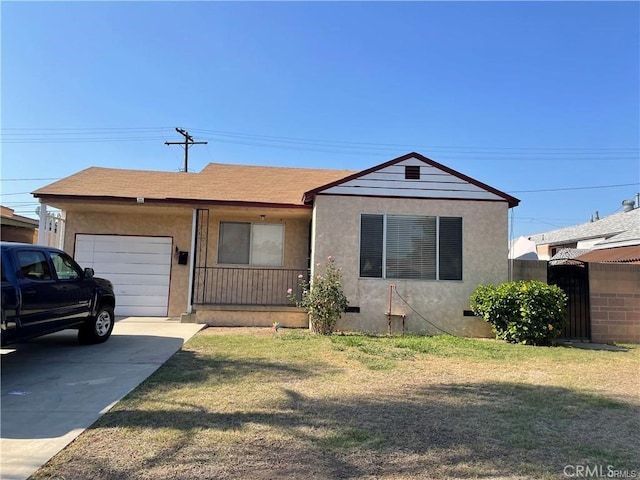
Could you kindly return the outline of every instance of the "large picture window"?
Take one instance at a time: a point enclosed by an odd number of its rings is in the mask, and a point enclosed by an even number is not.
[[[462,280],[462,217],[447,217],[404,215],[380,215],[362,214],[361,219],[360,244],[360,276],[372,278],[437,280]]]
[[[284,224],[272,224],[240,222],[221,222],[219,232],[218,255],[218,264],[238,264],[268,266],[283,266],[284,229]]]

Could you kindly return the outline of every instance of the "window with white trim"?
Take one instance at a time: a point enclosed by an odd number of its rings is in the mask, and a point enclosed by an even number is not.
[[[362,214],[360,230],[360,277],[371,278],[437,280],[462,280],[462,217],[449,217],[402,215]]]
[[[218,264],[238,264],[264,266],[283,266],[284,239],[284,224],[255,223],[243,222],[220,222],[218,249]]]

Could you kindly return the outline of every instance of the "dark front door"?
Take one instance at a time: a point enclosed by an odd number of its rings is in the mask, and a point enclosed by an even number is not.
[[[590,341],[591,337],[591,332],[588,263],[576,261],[572,261],[572,263],[553,265],[549,264],[547,283],[556,285],[564,291],[568,295],[567,312],[567,323],[561,337],[566,339]]]

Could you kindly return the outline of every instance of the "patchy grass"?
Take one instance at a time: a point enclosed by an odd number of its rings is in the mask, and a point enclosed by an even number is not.
[[[448,337],[337,335],[326,338],[295,330],[245,329],[207,329],[190,341],[158,371],[34,475],[32,479],[194,479],[340,478],[367,479],[459,478],[562,478],[565,465],[611,465],[614,469],[640,472],[637,453],[640,449],[640,397],[639,386],[640,350],[634,346],[618,352],[512,345],[496,341]]]

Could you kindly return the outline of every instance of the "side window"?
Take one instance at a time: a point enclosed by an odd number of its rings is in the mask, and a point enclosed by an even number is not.
[[[71,258],[67,255],[56,252],[51,252],[50,255],[58,279],[63,280],[81,279],[81,274],[77,267]]]
[[[33,280],[51,280],[51,272],[44,253],[37,251],[19,251],[17,254],[20,271],[23,277]]]
[[[0,261],[1,279],[2,283],[3,282],[7,281],[7,279],[5,271],[5,266],[4,261]]]

